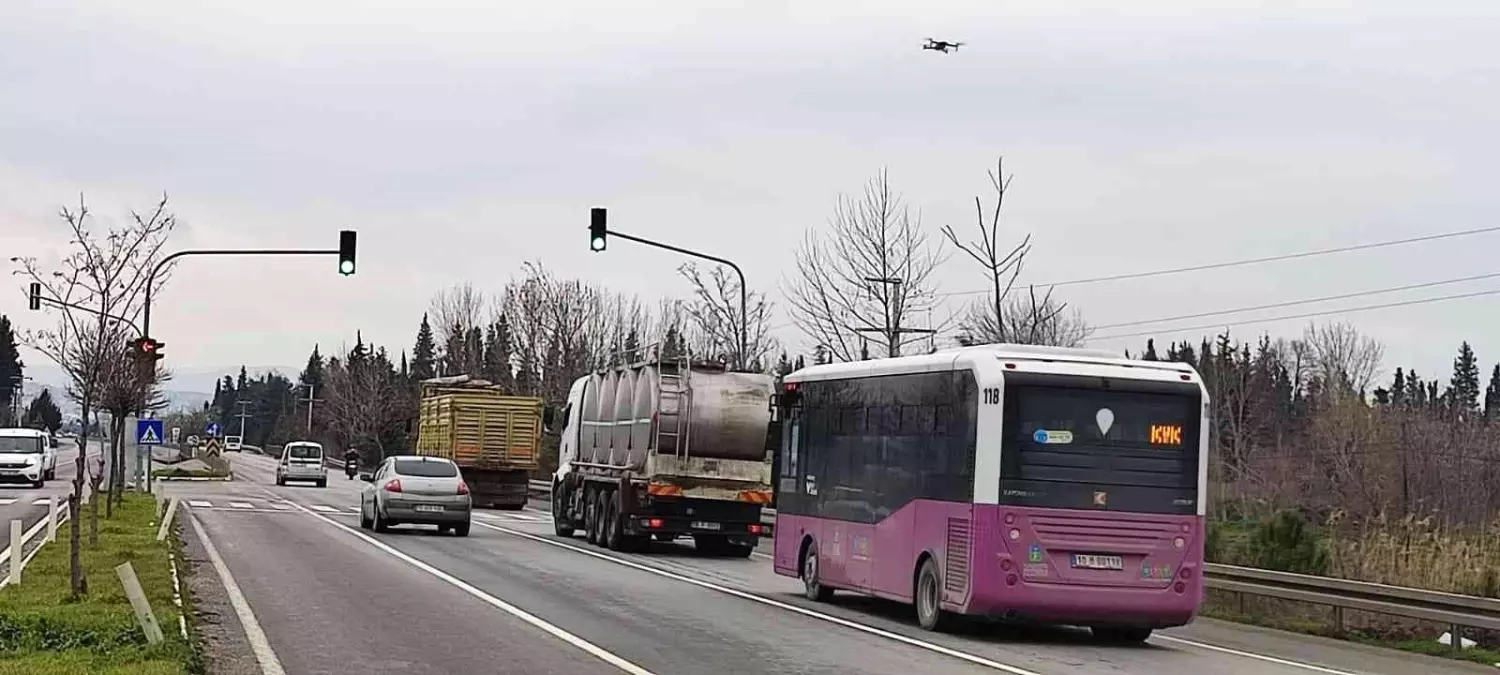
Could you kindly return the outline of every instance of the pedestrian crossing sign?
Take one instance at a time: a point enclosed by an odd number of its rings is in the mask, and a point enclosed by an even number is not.
[[[137,420],[136,437],[138,445],[158,445],[163,443],[164,427],[162,420]]]

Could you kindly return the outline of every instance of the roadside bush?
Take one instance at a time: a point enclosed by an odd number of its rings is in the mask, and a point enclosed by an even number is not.
[[[1311,525],[1299,511],[1284,509],[1261,521],[1249,540],[1249,553],[1255,567],[1311,575],[1326,575],[1330,565],[1329,545],[1315,525]]]

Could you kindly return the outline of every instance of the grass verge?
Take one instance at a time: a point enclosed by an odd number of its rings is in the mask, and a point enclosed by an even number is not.
[[[88,580],[88,593],[76,602],[68,601],[69,575],[67,528],[60,529],[58,541],[47,544],[24,571],[22,583],[0,590],[0,675],[14,673],[41,675],[152,675],[202,672],[197,655],[179,631],[180,609],[174,604],[170,555],[179,547],[175,537],[157,543],[154,521],[155,500],[149,495],[128,493],[112,519],[99,521],[99,547],[87,546],[88,511],[81,517],[83,544],[80,557]],[[162,645],[148,645],[113,567],[127,561],[131,562],[166,638]]]

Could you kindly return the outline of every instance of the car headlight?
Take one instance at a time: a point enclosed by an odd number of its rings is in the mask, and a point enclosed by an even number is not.
[[[40,458],[35,456],[27,456],[25,462],[28,465],[36,464],[40,463]]]

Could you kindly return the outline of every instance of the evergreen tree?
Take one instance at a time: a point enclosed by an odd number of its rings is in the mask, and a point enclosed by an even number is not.
[[[1408,391],[1407,387],[1405,374],[1402,368],[1398,367],[1395,371],[1392,385],[1390,391],[1390,401],[1392,405],[1403,405],[1407,400]]]
[[[246,367],[242,365],[239,371],[235,391],[243,391],[247,389],[248,379]]]
[[[322,389],[325,380],[324,371],[324,360],[319,351],[319,347],[315,345],[304,369],[299,376],[299,382],[303,385],[311,387],[317,390]]]
[[[1500,418],[1500,364],[1496,364],[1493,369],[1490,380],[1484,394],[1484,420],[1491,421]]]
[[[424,313],[417,335],[415,345],[412,353],[411,376],[413,380],[420,381],[436,377],[436,346],[434,337],[427,314]]]
[[[1475,355],[1468,341],[1463,341],[1453,365],[1453,373],[1450,379],[1447,403],[1455,413],[1467,415],[1479,410],[1480,374]]]
[[[30,427],[44,429],[51,433],[55,433],[62,427],[62,412],[53,400],[49,390],[43,389],[37,397],[33,399],[27,409],[26,418],[26,425]]]
[[[502,314],[488,329],[483,351],[484,355],[480,376],[501,386],[504,391],[510,392],[514,390],[515,380],[512,368],[512,340],[506,317]]]
[[[800,355],[796,359],[794,366],[794,370],[800,370],[806,367],[805,360],[804,356]],[[1500,366],[1497,366],[1497,369],[1500,369]]]
[[[473,377],[483,377],[485,341],[484,332],[480,327],[476,326],[469,329],[466,333],[463,358],[463,373]]]
[[[1148,361],[1158,361],[1160,360],[1157,354],[1153,339],[1148,339],[1148,340],[1144,354],[1141,356],[1141,360]]]
[[[787,353],[784,350],[780,355],[776,364],[775,373],[779,376],[785,376],[794,370],[793,365]]]
[[[9,418],[11,408],[9,404],[15,397],[23,382],[24,364],[20,357],[15,331],[8,317],[0,314],[0,410],[0,418]]]

